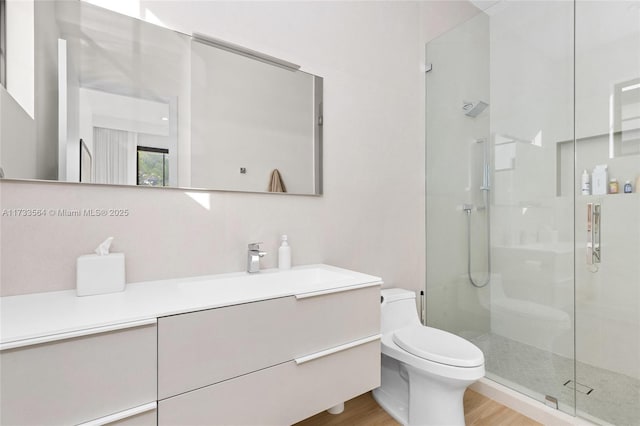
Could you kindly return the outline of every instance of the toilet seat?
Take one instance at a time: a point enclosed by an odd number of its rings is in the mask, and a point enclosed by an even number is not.
[[[456,335],[437,329],[420,325],[416,325],[403,328],[394,332],[392,341],[404,350],[417,357],[442,364],[457,367],[477,367],[484,364],[484,357],[482,351],[470,342]]]

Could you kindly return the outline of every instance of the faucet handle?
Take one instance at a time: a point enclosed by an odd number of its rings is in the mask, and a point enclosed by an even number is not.
[[[248,245],[248,249],[251,250],[255,250],[259,251],[260,249],[260,244],[264,244],[261,242],[257,242],[255,243],[249,243]]]

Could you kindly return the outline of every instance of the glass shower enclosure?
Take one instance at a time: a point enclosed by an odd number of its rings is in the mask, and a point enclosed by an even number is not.
[[[426,324],[464,336],[484,351],[488,378],[570,414],[601,424],[640,425],[640,156],[640,4],[636,1],[502,1],[428,43],[425,55],[433,70],[426,74],[426,230],[427,243]]]

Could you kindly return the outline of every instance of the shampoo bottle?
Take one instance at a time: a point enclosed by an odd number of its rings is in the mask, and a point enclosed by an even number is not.
[[[287,270],[291,268],[291,248],[288,243],[287,239],[287,235],[282,235],[281,240],[281,244],[278,251],[278,268],[281,270]]]
[[[624,187],[624,193],[632,193],[632,186],[631,181],[626,181]]]

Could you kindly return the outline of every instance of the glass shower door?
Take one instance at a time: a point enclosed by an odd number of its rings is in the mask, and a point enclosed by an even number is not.
[[[576,6],[576,114],[575,175],[565,177],[575,183],[573,189],[563,179],[563,189],[575,192],[576,280],[576,403],[578,414],[599,423],[609,423],[617,425],[640,425],[640,152],[640,3],[636,1],[577,1]],[[572,156],[563,157],[562,167],[570,168],[567,163],[573,160]],[[583,173],[588,184],[582,186]]]
[[[571,157],[573,150],[574,7],[572,2],[505,1],[488,11],[491,21],[491,133],[493,137],[493,196],[492,225],[493,277],[490,296],[491,333],[476,342],[487,355],[488,376],[551,406],[571,414],[575,414],[574,326],[574,274],[573,191],[562,192],[560,185],[561,173],[558,163],[561,152]],[[573,177],[573,165],[567,162],[569,172]]]
[[[427,263],[426,309],[428,325],[450,331],[470,340],[484,351],[487,377],[571,414],[575,413],[574,328],[574,279],[573,186],[563,193],[560,180],[564,172],[572,182],[574,173],[572,162],[567,170],[558,168],[560,155],[573,157],[573,54],[574,8],[571,2],[503,1],[427,44],[427,60],[434,68],[427,75],[426,209]],[[488,106],[483,110],[474,109],[482,103]]]
[[[426,307],[427,324],[464,336],[484,350],[487,377],[564,411],[602,424],[640,425],[640,2],[623,0],[560,2],[503,0],[461,25],[428,43],[426,53],[433,70],[427,74],[426,203],[427,264]]]

